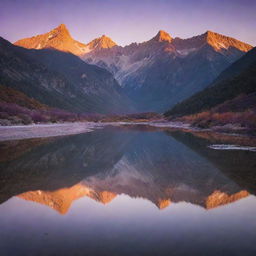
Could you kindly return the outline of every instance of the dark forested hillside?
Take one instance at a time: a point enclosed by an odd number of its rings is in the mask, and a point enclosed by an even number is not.
[[[112,75],[107,71],[99,67],[87,64],[81,60],[76,56],[72,54],[51,49],[39,50],[31,50],[15,46],[0,37],[0,83],[5,86],[13,88],[38,101],[51,107],[60,108],[71,111],[80,112],[116,113],[125,112],[129,105],[124,95],[120,91],[120,87]]]
[[[240,59],[224,71],[216,80],[216,81],[207,88],[184,101],[174,106],[172,109],[165,113],[165,116],[181,116],[188,115],[200,112],[209,110],[215,107],[217,111],[218,107],[217,106],[225,103],[225,111],[243,111],[246,109],[246,105],[248,102],[248,108],[252,108],[252,100],[248,100],[248,97],[244,97],[244,95],[250,95],[249,99],[252,98],[254,94],[252,93],[256,92],[256,48],[254,48]],[[235,110],[230,106],[234,104],[234,99],[240,96],[240,101],[236,100],[236,106]],[[245,99],[242,101],[241,99]],[[219,110],[221,109],[219,106]]]

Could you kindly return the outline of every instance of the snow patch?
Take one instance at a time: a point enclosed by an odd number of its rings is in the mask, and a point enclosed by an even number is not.
[[[191,53],[192,52],[196,51],[198,49],[196,48],[190,48],[186,49],[178,50],[177,51],[180,55],[185,56]]]
[[[209,148],[217,150],[240,150],[251,151],[256,152],[256,147],[246,146],[235,145],[225,144],[214,144],[207,147],[209,147]]]
[[[228,45],[227,47],[224,43],[218,42],[216,42],[213,46],[216,50],[227,49],[228,49]]]
[[[54,34],[50,34],[48,37],[48,39],[50,39],[54,37],[55,35]]]
[[[36,48],[37,49],[41,49],[41,43],[39,43]]]
[[[218,42],[219,47],[221,48],[228,49],[228,47],[222,43]]]

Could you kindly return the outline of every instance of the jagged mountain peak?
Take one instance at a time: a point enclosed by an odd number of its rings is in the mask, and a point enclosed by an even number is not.
[[[14,44],[25,48],[32,49],[38,49],[51,48],[66,52],[68,52],[72,53],[76,55],[80,55],[84,53],[86,50],[86,45],[79,42],[73,39],[68,30],[65,24],[60,24],[60,25],[53,29],[49,32],[28,38],[21,39],[14,43]]]
[[[68,34],[71,38],[71,36],[67,27],[65,24],[61,24],[55,28],[48,33],[57,33],[58,35],[63,34]]]
[[[67,30],[67,26],[66,25],[62,23],[63,24],[61,24],[57,27],[54,29]]]
[[[214,49],[218,51],[222,49],[227,49],[231,47],[238,49],[241,51],[246,52],[252,49],[252,46],[246,43],[240,41],[234,38],[227,36],[208,30],[201,36],[206,40],[206,42],[210,45],[214,48]]]
[[[159,30],[159,31],[156,36],[152,39],[153,41],[162,42],[171,42],[172,40],[172,36],[171,38],[170,34],[163,30]]]
[[[47,40],[49,41],[54,40],[58,40],[60,44],[62,42],[75,41],[72,37],[68,29],[65,24],[60,24],[60,25],[56,27],[49,32],[44,35],[47,35]]]
[[[111,48],[117,45],[111,38],[106,36],[107,35],[102,35],[102,36],[93,40],[89,43],[87,45],[91,50],[106,49]]]
[[[215,32],[210,30],[208,30],[204,33],[207,34],[209,36],[213,35],[217,35],[218,33]]]

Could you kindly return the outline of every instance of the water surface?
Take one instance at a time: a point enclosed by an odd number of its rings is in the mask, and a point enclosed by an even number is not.
[[[206,133],[193,133],[155,128],[122,128],[114,127],[72,136],[44,138],[0,142],[0,220],[1,224],[0,235],[0,255],[256,255],[256,176],[256,153],[251,151],[235,150],[217,150],[209,148],[209,145],[247,143],[246,139]]]

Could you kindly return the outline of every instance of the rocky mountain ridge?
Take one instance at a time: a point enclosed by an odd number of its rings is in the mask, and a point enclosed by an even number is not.
[[[209,31],[201,35],[186,39],[172,38],[167,32],[159,31],[157,35],[150,40],[139,44],[135,43],[124,47],[117,46],[109,49],[103,49],[86,53],[82,57],[86,62],[100,66],[110,71],[115,77],[127,94],[132,100],[140,111],[156,111],[160,112],[199,91],[205,88],[226,68],[252,48],[252,46],[232,38],[216,33]]]
[[[76,55],[81,56],[79,55],[85,54],[91,51],[101,49],[110,48],[116,45],[110,38],[104,35],[100,37],[95,39],[87,44],[82,43],[73,39],[70,33],[65,24],[61,24],[49,32],[28,38],[26,38],[19,40],[14,43],[15,45],[30,49],[55,49],[60,51],[69,52]]]
[[[177,37],[173,38],[166,32],[161,30],[151,39],[142,43],[133,43],[127,46],[119,46],[111,39],[104,35],[87,44],[83,44],[78,46],[78,42],[71,37],[65,25],[61,25],[48,33],[27,39],[18,40],[15,44],[24,47],[38,49],[52,48],[62,51],[68,51],[78,56],[86,62],[90,64],[96,65],[111,72],[120,85],[122,90],[130,99],[135,109],[142,112],[151,111],[163,112],[170,108],[179,102],[204,89],[226,68],[241,57],[253,47],[250,45],[233,38],[210,31],[207,31],[203,34],[186,39],[182,39]]]

